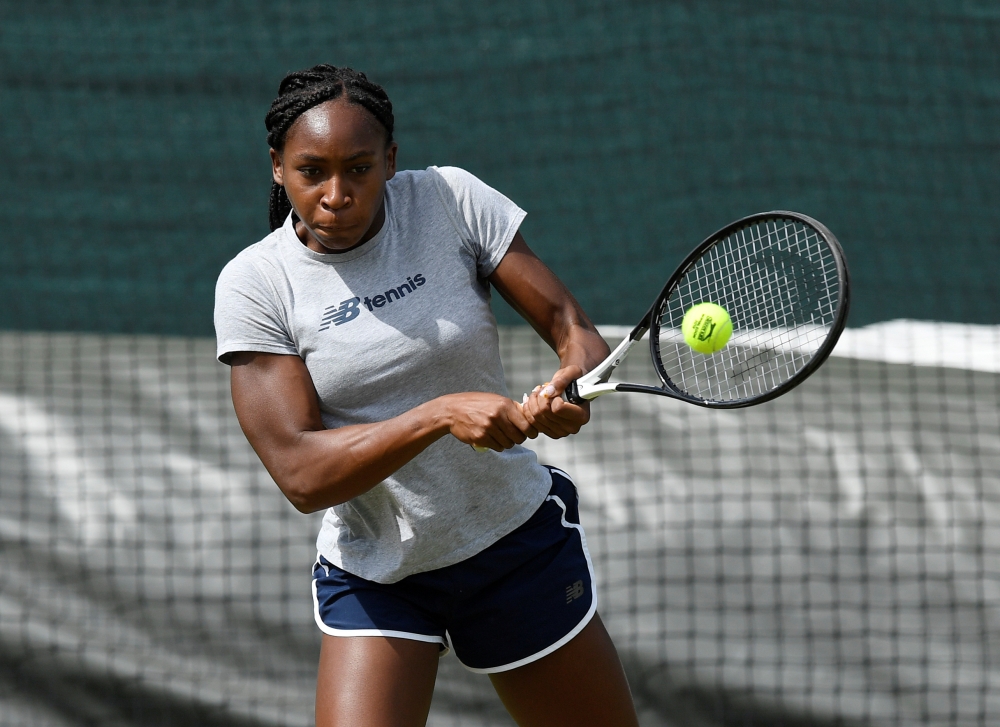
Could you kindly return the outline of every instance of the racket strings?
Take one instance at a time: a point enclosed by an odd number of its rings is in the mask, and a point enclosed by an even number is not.
[[[679,285],[662,304],[653,347],[668,378],[685,393],[710,401],[727,402],[758,397],[786,383],[814,358],[827,338],[837,318],[841,297],[839,269],[835,252],[818,230],[798,219],[769,218],[738,229],[716,243],[687,269]],[[697,354],[684,342],[680,327],[684,314],[693,304],[709,301],[725,307],[733,322],[733,334],[728,347],[711,355]]]

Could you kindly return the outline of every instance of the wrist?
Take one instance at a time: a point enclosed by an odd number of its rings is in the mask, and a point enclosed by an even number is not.
[[[413,412],[418,414],[432,434],[439,437],[451,432],[455,420],[453,404],[455,394],[450,394],[435,398],[416,407]]]
[[[606,341],[598,333],[588,331],[586,336],[577,339],[560,354],[560,367],[565,368],[575,365],[581,369],[581,375],[588,372],[605,360],[611,351]]]

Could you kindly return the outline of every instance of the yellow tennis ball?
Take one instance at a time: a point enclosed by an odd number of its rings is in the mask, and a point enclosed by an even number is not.
[[[693,350],[706,355],[719,351],[726,346],[732,334],[733,328],[731,318],[724,308],[714,303],[704,302],[692,306],[684,316],[682,324],[682,333],[685,341]]]

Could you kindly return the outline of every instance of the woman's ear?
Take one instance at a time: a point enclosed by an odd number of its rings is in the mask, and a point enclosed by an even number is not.
[[[283,186],[283,172],[281,156],[277,151],[272,148],[269,151],[272,164],[272,176],[275,183],[279,185]]]
[[[386,174],[385,179],[387,181],[393,178],[397,170],[396,163],[396,157],[398,148],[398,144],[395,142],[391,142],[386,151]]]

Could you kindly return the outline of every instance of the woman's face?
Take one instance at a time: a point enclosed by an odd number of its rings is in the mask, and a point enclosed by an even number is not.
[[[283,152],[271,151],[273,179],[284,188],[294,210],[301,221],[296,226],[297,235],[312,250],[323,253],[344,251],[370,239],[381,229],[385,216],[383,203],[386,182],[395,175],[397,144],[386,144],[386,131],[366,109],[339,97],[304,112],[287,131]]]

